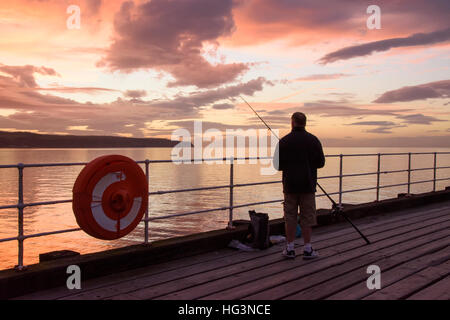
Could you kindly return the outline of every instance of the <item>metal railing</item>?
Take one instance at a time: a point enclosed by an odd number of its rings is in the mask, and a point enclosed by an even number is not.
[[[327,158],[339,158],[339,175],[319,177],[317,179],[339,179],[339,190],[328,195],[338,195],[338,202],[342,205],[342,194],[349,193],[376,190],[376,202],[380,197],[380,189],[407,186],[408,195],[412,184],[433,183],[433,191],[436,191],[436,181],[450,180],[450,177],[437,178],[437,169],[450,169],[450,166],[437,167],[437,155],[449,155],[450,152],[411,152],[409,153],[391,153],[326,155]],[[189,162],[225,161],[230,165],[230,181],[228,185],[224,185],[184,189],[164,190],[149,192],[149,196],[163,195],[173,193],[188,192],[206,190],[229,189],[229,205],[224,207],[177,213],[163,216],[149,217],[149,208],[147,208],[143,219],[144,225],[144,243],[149,243],[149,222],[158,220],[217,211],[228,210],[229,214],[228,228],[233,228],[233,209],[280,202],[284,199],[279,199],[234,205],[233,196],[235,188],[269,184],[281,183],[281,180],[238,184],[234,183],[234,161],[239,161],[271,159],[270,157],[235,157],[230,158],[193,159]],[[0,242],[18,241],[18,264],[15,268],[20,271],[24,269],[23,259],[24,255],[24,240],[37,237],[80,231],[80,228],[76,228],[24,235],[24,211],[25,207],[31,207],[70,203],[73,199],[28,203],[24,203],[23,177],[25,168],[57,167],[68,166],[85,166],[86,162],[76,163],[54,163],[32,164],[0,165],[0,169],[13,168],[18,169],[18,204],[0,206],[0,210],[13,209],[18,209],[18,236],[0,239]],[[343,174],[343,162],[345,157],[377,157],[377,172]],[[376,186],[359,189],[343,190],[343,178],[350,177],[369,176],[376,175]],[[382,156],[408,156],[408,169],[381,171],[381,162]],[[389,174],[407,172],[407,183],[403,183],[387,185],[380,185],[380,174]],[[412,169],[411,162],[413,155],[433,155],[433,167]],[[150,164],[181,162],[186,163],[186,160],[175,161],[171,160],[150,160],[136,162],[144,165],[148,183],[150,183]],[[411,172],[433,170],[433,179],[411,182]],[[322,197],[326,194],[320,194],[316,197]]]

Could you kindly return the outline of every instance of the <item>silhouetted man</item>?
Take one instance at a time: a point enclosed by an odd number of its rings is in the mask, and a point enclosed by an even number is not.
[[[304,251],[303,255],[304,259],[312,259],[318,257],[318,253],[314,251],[311,244],[312,226],[316,224],[316,212],[315,197],[317,178],[317,169],[322,168],[325,164],[325,159],[320,141],[316,137],[305,130],[306,122],[306,116],[300,112],[295,112],[291,118],[292,131],[280,140],[275,151],[274,164],[275,168],[282,171],[282,176],[284,199],[283,203],[286,235],[287,239],[287,244],[282,254],[288,258],[295,258],[294,243],[298,221],[298,216],[304,241]]]

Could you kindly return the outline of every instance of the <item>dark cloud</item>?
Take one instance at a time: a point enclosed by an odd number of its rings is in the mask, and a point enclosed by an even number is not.
[[[192,93],[187,96],[179,95],[170,100],[153,100],[148,102],[154,106],[163,107],[169,109],[192,108],[196,108],[209,105],[221,100],[228,99],[232,99],[232,100],[240,95],[252,95],[256,92],[262,90],[264,85],[272,85],[271,82],[260,76],[259,78],[243,83],[235,85],[202,91]]]
[[[0,72],[2,72],[12,76],[15,80],[16,79],[21,86],[31,88],[37,87],[37,84],[35,80],[34,75],[36,73],[43,75],[55,76],[59,76],[56,71],[50,68],[43,67],[36,67],[31,65],[21,66],[9,66],[0,64]]]
[[[252,125],[238,125],[207,121],[202,121],[202,128],[203,132],[210,129],[216,129],[224,133],[225,133],[227,129],[234,130],[243,129],[241,130],[256,129],[262,129],[267,128],[262,124]],[[181,121],[171,121],[167,123],[172,126],[177,126],[186,129],[191,132],[194,132],[194,121],[190,120],[185,120]]]
[[[397,118],[404,120],[404,123],[413,124],[419,124],[430,125],[434,123],[432,122],[439,122],[448,121],[446,120],[442,120],[431,116],[427,116],[422,114],[412,114],[410,115],[398,115]]]
[[[382,110],[378,109],[370,109],[362,107],[363,108],[348,105],[344,103],[339,103],[332,101],[319,101],[315,102],[306,102],[303,106],[289,109],[290,112],[300,111],[306,114],[314,114],[323,116],[328,117],[346,117],[367,116],[374,115],[389,116],[395,115],[400,112],[409,111],[411,110],[407,109],[386,109]]]
[[[221,103],[223,104],[215,104],[211,107],[214,109],[221,110],[229,109],[233,109],[234,107],[234,105],[226,103]]]
[[[392,129],[398,127],[405,127],[403,126],[382,126],[372,129],[365,130],[365,132],[370,133],[384,134],[388,134],[393,133]]]
[[[364,106],[359,106],[345,100],[340,100],[336,101],[330,100],[317,100],[319,101],[306,102],[302,105],[287,108],[268,111],[265,111],[267,115],[289,117],[294,112],[300,111],[306,114],[307,116],[314,115],[325,117],[355,117],[359,119],[363,119],[367,116],[395,116],[401,113],[411,111],[412,109],[371,109]]]
[[[383,93],[380,97],[372,102],[379,103],[385,103],[400,102],[418,100],[422,100],[430,98],[446,98],[450,97],[450,80],[444,80],[413,86],[409,86],[403,87],[399,89],[390,91]]]
[[[129,98],[133,98],[135,99],[145,97],[147,94],[148,93],[144,90],[128,90],[124,92],[124,96]]]
[[[373,126],[392,126],[397,125],[393,122],[389,121],[360,121],[362,122],[357,122],[349,124],[350,125],[356,125]]]
[[[57,86],[53,87],[44,88],[40,87],[35,89],[38,91],[52,91],[70,93],[79,93],[94,94],[102,92],[120,92],[120,90],[106,88],[96,87],[74,87],[60,86]]]
[[[242,63],[217,64],[213,65],[204,58],[202,54],[203,45],[209,43],[217,45],[217,39],[231,34],[235,28],[232,12],[233,0],[212,1],[208,0],[195,0],[175,1],[154,0],[135,5],[132,1],[124,2],[120,10],[115,16],[114,27],[116,34],[113,42],[101,64],[105,64],[114,70],[129,72],[139,69],[152,69],[161,70],[169,73],[176,79],[168,86],[194,85],[202,88],[215,87],[233,81],[250,67]]]
[[[376,126],[377,128],[367,130],[364,132],[372,133],[376,133],[385,134],[392,133],[392,129],[396,128],[405,127],[409,124],[415,124],[430,125],[434,122],[439,122],[447,120],[441,120],[434,117],[428,116],[421,114],[412,114],[410,115],[396,115],[396,118],[403,120],[401,124],[396,123],[391,121],[361,121],[352,123],[347,125],[356,126]]]
[[[370,55],[374,52],[386,51],[392,48],[428,45],[450,41],[450,28],[449,28],[428,33],[420,33],[414,34],[408,37],[387,39],[379,41],[376,41],[360,45],[351,46],[329,53],[320,59],[318,63],[324,64],[331,63],[340,60],[344,60],[362,56]]]
[[[387,134],[392,133],[392,129],[396,128],[405,127],[407,126],[405,125],[400,125],[395,123],[391,121],[359,121],[361,122],[357,122],[349,124],[349,125],[354,126],[376,126],[377,128],[370,129],[363,131],[369,133]]]
[[[324,147],[408,147],[415,148],[419,146],[434,147],[439,147],[450,148],[450,135],[441,135],[439,136],[419,136],[397,137],[393,136],[372,138],[367,137],[361,138],[342,139],[336,138],[320,138]]]

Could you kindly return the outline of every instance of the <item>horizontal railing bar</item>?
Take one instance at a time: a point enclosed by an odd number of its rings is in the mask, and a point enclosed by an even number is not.
[[[46,167],[50,167],[69,166],[80,166],[85,165],[89,162],[81,162],[79,163],[51,163],[33,164],[23,164],[23,167],[26,168],[34,168]]]
[[[38,237],[52,235],[66,233],[80,231],[83,229],[79,228],[74,228],[72,229],[66,229],[53,231],[40,233],[32,234],[28,235],[24,235],[21,239],[25,239]],[[12,238],[8,238],[0,239],[0,243],[10,241],[19,240],[19,237],[10,237]]]
[[[43,202],[27,203],[24,204],[24,207],[28,207],[41,206],[50,205],[66,203],[71,203],[72,201],[72,199],[66,199],[68,200],[63,200],[47,201]]]
[[[319,180],[320,179],[328,179],[337,178],[341,177],[338,175],[334,175],[336,176],[325,176],[316,178]]]
[[[370,187],[370,188],[354,189],[342,191],[342,193],[350,193],[354,192],[367,191],[377,189],[377,187]]]
[[[149,192],[149,195],[159,195],[172,193],[187,192],[195,191],[208,190],[224,188],[228,188],[231,186],[229,185],[221,185],[221,186],[201,187],[197,188],[183,189],[165,190],[159,191]]]
[[[177,160],[145,160],[135,161],[139,164],[150,163],[167,163],[171,162],[180,163],[187,162],[192,163],[190,162],[223,161],[228,161],[232,159],[235,161],[238,160],[257,160],[272,159],[272,157],[265,156],[267,157],[231,157],[213,158]],[[74,162],[72,163],[57,163],[21,164],[25,168],[49,167],[68,166],[78,166],[85,165],[89,162]],[[450,154],[450,152],[412,152],[409,154],[415,155],[432,155],[436,153],[437,155],[444,154]],[[371,153],[369,154],[342,154],[343,157],[353,157],[374,156],[378,156],[378,153]],[[5,168],[18,168],[20,164],[8,164],[4,165],[0,165],[0,169]],[[381,157],[382,156],[408,155],[409,153],[380,153]],[[340,157],[340,154],[328,154],[330,155],[325,155],[325,157]]]
[[[411,152],[412,155],[433,155],[435,152]],[[450,152],[436,152],[437,155],[438,154],[450,154]]]
[[[16,237],[10,237],[12,238],[8,238],[0,239],[0,243],[5,242],[18,240],[20,238]]]
[[[448,178],[440,178],[435,180],[435,181],[439,181],[450,180],[450,177],[446,177]]]
[[[367,154],[342,154],[343,157],[357,157],[372,156],[378,156],[378,154],[376,153],[371,153]],[[339,154],[338,156],[340,156]]]
[[[233,187],[244,187],[248,186],[263,185],[269,184],[280,183],[282,182],[282,180],[278,180],[276,181],[259,182],[254,183],[240,184],[233,184]]]
[[[82,230],[81,228],[73,228],[71,229],[58,230],[54,231],[46,232],[34,234],[24,236],[23,238],[25,239],[37,237],[44,236],[53,235],[57,234],[74,232]]]
[[[18,166],[17,164],[15,165],[0,165],[0,169],[1,169],[16,168],[17,170]]]
[[[272,200],[260,202],[249,203],[245,204],[237,205],[233,206],[233,208],[239,208],[251,206],[256,205],[266,204],[280,202],[284,200],[280,199],[278,200]]]
[[[362,176],[371,175],[375,175],[378,173],[376,172],[370,172],[368,173],[363,173],[347,174],[343,174],[342,177],[349,177]],[[381,171],[380,173],[382,173]]]
[[[18,206],[17,204],[14,205],[8,205],[0,206],[0,210],[9,209],[14,209],[16,208],[17,210]]]

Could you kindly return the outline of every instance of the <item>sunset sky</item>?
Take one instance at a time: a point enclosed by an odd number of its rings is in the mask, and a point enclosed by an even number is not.
[[[389,0],[383,1],[319,0],[151,0],[129,1],[107,0],[13,0],[0,2],[0,130],[83,135],[117,135],[131,137],[170,137],[175,128],[192,129],[192,120],[202,120],[206,129],[264,128],[259,121],[240,99],[240,94],[256,108],[266,121],[283,134],[288,132],[290,113],[302,110],[308,117],[308,130],[323,139],[337,143],[377,140],[388,146],[399,139],[413,139],[421,146],[450,145],[450,0]],[[368,29],[366,22],[370,15],[366,11],[369,4],[381,7],[381,29]],[[67,7],[77,5],[81,10],[81,29],[69,29]]]

